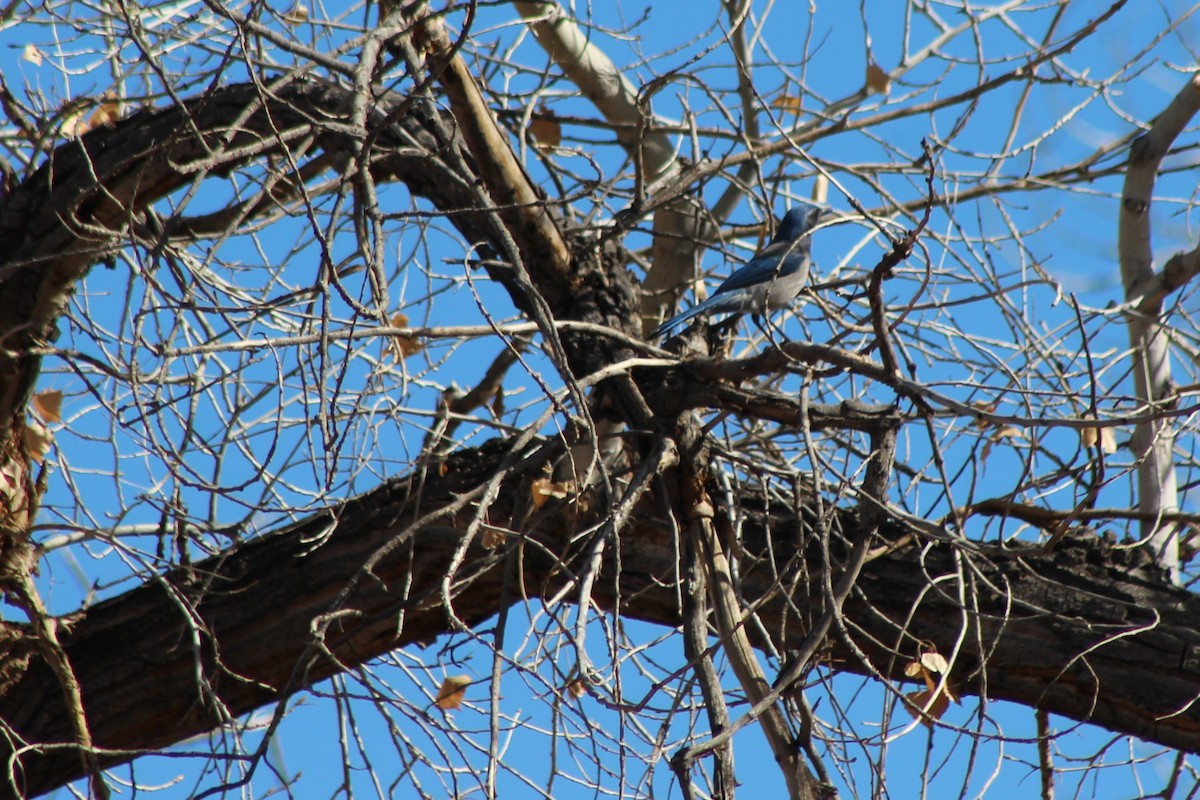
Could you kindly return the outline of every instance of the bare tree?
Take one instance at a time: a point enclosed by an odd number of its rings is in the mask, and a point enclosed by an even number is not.
[[[742,0],[636,18],[545,3],[267,8],[184,0],[171,6],[10,4],[2,24],[23,58],[0,77],[4,170],[0,209],[0,587],[12,612],[0,624],[0,708],[5,796],[30,796],[82,780],[93,796],[155,783],[164,755],[186,794],[502,795],[734,796],[739,786],[796,797],[960,795],[1040,782],[1041,792],[1186,797],[1200,789],[1200,600],[1190,591],[1196,523],[1185,496],[1198,477],[1194,278],[1200,258],[1176,219],[1192,214],[1198,75],[1184,46],[1190,10],[1149,23],[1126,5],[1012,2],[984,7],[916,2],[786,9]],[[812,234],[816,274],[794,308],[753,325],[706,320],[663,344],[643,334],[753,252],[788,206],[826,201],[840,216]],[[287,760],[288,731],[315,705],[337,722],[318,731],[332,775],[302,776]],[[1158,249],[1181,252],[1155,263],[1151,211],[1165,227]]]

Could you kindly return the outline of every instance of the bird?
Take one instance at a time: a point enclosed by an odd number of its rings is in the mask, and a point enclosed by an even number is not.
[[[753,313],[756,318],[765,311],[784,307],[797,296],[807,280],[811,262],[809,233],[821,222],[832,217],[835,213],[827,206],[794,207],[785,214],[773,239],[748,262],[730,275],[708,299],[662,323],[651,334],[651,339],[656,339],[698,316],[725,313]]]

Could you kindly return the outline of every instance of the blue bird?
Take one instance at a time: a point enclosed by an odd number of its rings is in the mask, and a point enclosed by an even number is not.
[[[833,216],[833,210],[822,206],[792,208],[786,213],[774,238],[747,263],[732,273],[708,299],[662,323],[650,334],[653,340],[698,316],[725,313],[751,313],[757,316],[765,311],[784,307],[797,296],[807,280],[811,262],[809,232],[821,222]]]

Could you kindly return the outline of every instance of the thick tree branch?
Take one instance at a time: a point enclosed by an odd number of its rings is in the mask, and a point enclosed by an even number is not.
[[[516,2],[516,7],[528,22],[536,39],[554,62],[617,130],[617,139],[637,167],[638,185],[635,189],[634,217],[638,216],[645,197],[680,178],[682,174],[671,139],[664,132],[651,132],[650,96],[634,87],[590,37],[586,37],[558,2]],[[678,192],[662,200],[655,209],[652,264],[643,281],[642,304],[643,326],[647,331],[659,323],[676,304],[695,272],[700,251],[698,234],[703,221],[690,197]]]
[[[1128,324],[1133,356],[1133,374],[1136,397],[1149,408],[1170,400],[1173,393],[1168,334],[1160,317],[1161,303],[1138,301],[1155,284],[1149,214],[1153,188],[1163,156],[1200,108],[1200,73],[1196,73],[1147,132],[1132,143],[1119,217],[1119,239],[1120,271],[1127,301],[1139,303],[1138,313],[1129,315]],[[1131,440],[1138,462],[1138,505],[1144,515],[1172,514],[1178,509],[1177,486],[1173,453],[1175,434],[1170,420],[1154,420],[1138,424]],[[1177,525],[1152,518],[1142,523],[1142,534],[1165,567],[1178,577],[1179,554]]]
[[[59,148],[43,167],[6,197],[0,207],[0,251],[4,270],[0,274],[0,330],[5,332],[4,348],[0,353],[0,426],[24,412],[41,360],[25,354],[54,339],[54,325],[70,291],[93,263],[123,244],[129,226],[149,236],[155,226],[143,226],[150,205],[181,186],[211,174],[223,174],[315,136],[324,155],[315,162],[325,168],[354,153],[353,139],[366,133],[347,128],[342,120],[353,99],[350,89],[333,83],[294,79],[264,91],[254,84],[229,85],[176,107],[139,112],[113,126],[98,128]],[[469,241],[489,241],[487,214],[474,210],[468,187],[471,176],[449,169],[439,158],[439,151],[462,143],[440,143],[429,130],[429,115],[397,94],[379,97],[371,123],[386,125],[372,167],[380,180],[403,180],[414,193],[431,198],[438,207],[456,212],[450,217]],[[163,237],[191,234],[186,222],[167,224]],[[264,199],[244,211],[263,214],[272,207]],[[302,168],[296,179],[311,179],[317,176]]]
[[[95,260],[132,245],[156,247],[234,231],[247,220],[284,212],[322,192],[346,192],[349,182],[399,181],[431,202],[483,255],[484,268],[534,320],[576,402],[593,445],[606,425],[619,458],[567,459],[563,442],[498,441],[441,459],[441,447],[413,474],[104,601],[67,621],[34,614],[34,637],[13,623],[0,624],[0,797],[47,791],[94,769],[162,750],[397,648],[425,645],[483,623],[518,598],[584,598],[627,619],[680,626],[679,545],[662,521],[664,477],[645,456],[663,421],[700,406],[788,429],[866,431],[875,435],[868,454],[848,447],[845,476],[817,524],[814,508],[769,500],[764,482],[715,492],[706,458],[691,463],[691,520],[698,523],[725,647],[793,779],[815,790],[775,702],[803,670],[850,672],[902,682],[905,664],[926,647],[956,654],[949,680],[960,694],[985,694],[1186,750],[1200,749],[1200,599],[1175,588],[1146,554],[1068,526],[1102,514],[1072,511],[1055,551],[1021,543],[989,547],[889,506],[890,436],[906,419],[897,409],[852,401],[816,406],[788,394],[804,362],[824,361],[852,374],[855,387],[875,383],[954,415],[1040,427],[1095,427],[1096,420],[999,415],[850,350],[797,341],[746,359],[669,362],[628,334],[676,300],[701,248],[700,179],[734,163],[746,174],[773,144],[682,172],[665,132],[650,132],[649,99],[678,73],[668,72],[638,92],[567,19],[544,15],[555,3],[518,4],[555,61],[603,109],[638,168],[634,213],[655,209],[655,262],[640,297],[613,236],[595,246],[567,229],[515,157],[474,76],[435,22],[424,31],[429,76],[415,68],[397,81],[419,81],[409,97],[378,89],[373,59],[363,58],[355,88],[294,76],[217,89],[179,106],[142,112],[63,146],[29,180],[5,183],[0,216],[0,472],[11,488],[0,525],[0,590],[28,580],[37,558],[27,537],[41,491],[20,439],[26,406],[69,294]],[[1132,232],[1128,303],[1152,337],[1161,334],[1157,297],[1197,272],[1195,250],[1150,281],[1146,209],[1161,157],[1198,103],[1196,81],[1135,146],[1121,222]],[[172,191],[243,169],[260,187],[211,215],[159,220],[152,205]],[[558,469],[605,467],[610,491],[636,474],[635,490],[532,509],[528,482],[557,460]],[[1165,355],[1145,369],[1150,389],[1124,422],[1154,420],[1153,448],[1170,447],[1167,424],[1190,409],[1163,407]],[[1007,81],[1027,80],[1099,22],[1020,67],[942,103],[971,101]],[[913,114],[922,106],[898,105],[882,114],[805,122],[800,136],[819,137]],[[709,670],[705,686],[716,746],[733,735],[717,674]],[[1013,495],[970,511],[1043,521],[1048,517]],[[1172,486],[1152,464],[1161,497],[1138,519],[1174,522]],[[691,654],[707,657],[702,603],[688,620]],[[746,113],[751,114],[750,49],[743,40],[737,54]],[[517,354],[501,355],[467,406],[488,394]],[[803,651],[793,673],[752,652]],[[713,520],[737,520],[736,548],[713,536]],[[226,346],[205,339],[188,349],[168,341],[158,355]],[[779,373],[773,389],[745,388],[747,379]],[[580,531],[601,530],[595,546],[580,556]],[[486,548],[477,532],[490,525],[506,535]],[[832,388],[831,397],[871,397],[871,390]],[[735,782],[730,752],[723,750],[722,781]],[[710,428],[691,425],[698,453]],[[886,328],[880,296],[875,328]],[[836,506],[853,493],[860,507]],[[382,242],[382,223],[365,239]],[[760,625],[743,625],[746,608]],[[342,334],[319,334],[325,346]]]
[[[475,159],[475,164],[491,196],[530,269],[538,268],[560,282],[567,277],[571,263],[571,256],[562,235],[544,202],[513,152],[507,138],[498,126],[461,54],[452,45],[439,19],[427,16],[418,23],[433,57],[445,62],[436,66],[438,77],[450,100],[451,109],[460,131]]]
[[[503,443],[449,457],[442,468],[394,481],[362,497],[91,608],[62,641],[78,674],[95,741],[110,764],[180,741],[285,695],[397,647],[429,643],[454,629],[436,594],[472,514],[452,508],[489,479],[507,455]],[[962,618],[953,590],[929,593],[930,580],[961,574],[960,557],[978,574],[980,616],[970,619],[986,652],[964,649],[950,678],[962,693],[978,692],[985,674],[989,698],[1011,700],[1185,750],[1200,751],[1200,599],[1174,587],[1137,550],[1119,549],[1089,533],[1066,539],[1051,555],[1026,545],[985,553],[945,543],[908,544],[868,561],[842,612],[848,629],[875,669],[897,680],[922,640],[950,653]],[[23,747],[15,773],[30,795],[46,791],[81,775],[74,748],[38,749],[38,744],[74,741],[54,675],[36,654],[22,671],[19,659],[8,665],[16,684],[0,698],[10,754]],[[771,595],[757,610],[767,630],[785,630],[794,645],[808,630],[788,609],[821,607],[821,588],[809,587],[810,597],[779,598],[775,576],[803,566],[769,561],[801,553],[818,575],[820,557],[802,519],[786,506],[763,508],[756,498],[744,497],[742,592],[748,604]],[[680,625],[676,591],[659,577],[676,573],[675,545],[648,508],[620,535],[620,594],[639,600],[621,605],[623,614],[657,624]],[[526,547],[522,595],[550,597],[570,576],[564,548],[581,521],[547,506],[536,523],[540,548]],[[470,624],[498,613],[504,553],[473,546],[458,573],[454,613]],[[516,473],[506,483],[490,513],[495,524],[517,513],[514,498],[529,496]],[[863,673],[867,668],[833,641],[831,668]],[[613,607],[616,583],[595,580],[592,600]],[[840,534],[848,543],[860,534],[847,511]],[[380,548],[390,548],[367,579],[361,568]],[[891,522],[881,533],[896,541],[911,533]],[[427,525],[411,528],[418,494]],[[392,589],[412,580],[406,601]],[[850,552],[835,540],[834,562]],[[537,469],[541,458],[528,458],[522,471]],[[603,569],[612,570],[613,548],[607,549]]]

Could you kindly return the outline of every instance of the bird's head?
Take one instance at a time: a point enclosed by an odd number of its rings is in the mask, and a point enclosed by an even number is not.
[[[803,236],[823,221],[833,218],[837,214],[828,206],[814,204],[795,207],[791,209],[786,213],[776,234],[774,241],[794,241]]]

